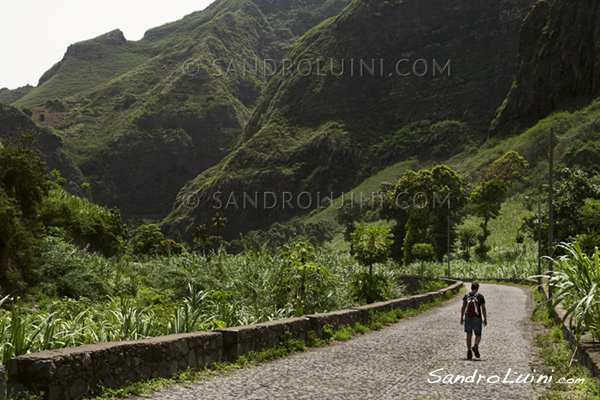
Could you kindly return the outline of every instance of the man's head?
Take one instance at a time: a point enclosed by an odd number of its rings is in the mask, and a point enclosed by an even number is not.
[[[479,288],[479,283],[475,282],[474,281],[471,285],[471,290],[473,291],[477,291]]]

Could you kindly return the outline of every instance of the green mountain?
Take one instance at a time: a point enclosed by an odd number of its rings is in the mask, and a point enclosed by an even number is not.
[[[510,150],[517,150],[530,161],[536,186],[542,183],[549,127],[564,135],[586,131],[574,141],[563,141],[557,148],[557,162],[593,170],[599,145],[594,134],[597,102],[591,103],[600,93],[599,29],[600,5],[588,0],[580,7],[566,1],[505,0],[501,2],[421,0],[285,0],[218,0],[205,10],[147,32],[141,41],[127,41],[119,30],[70,46],[63,59],[42,76],[38,86],[0,91],[0,101],[23,109],[4,107],[0,110],[0,124],[5,135],[31,130],[43,133],[49,167],[62,169],[76,191],[81,181],[91,182],[89,196],[101,205],[118,206],[126,217],[139,216],[163,219],[163,226],[169,235],[189,240],[194,229],[220,212],[229,220],[225,234],[228,238],[300,215],[324,218],[314,209],[328,204],[324,197],[337,196],[354,188],[376,190],[380,179],[394,179],[407,168],[428,167],[444,161],[469,174]]]
[[[415,157],[424,163],[444,160],[468,147],[482,143],[487,137],[488,127],[514,79],[519,31],[522,21],[533,2],[528,0],[517,0],[498,2],[419,0],[391,1],[361,1],[357,0],[336,17],[323,22],[303,36],[284,58],[290,62],[282,64],[263,92],[245,130],[243,139],[231,154],[217,165],[200,175],[181,190],[174,210],[164,223],[171,233],[189,237],[191,230],[221,210],[229,220],[229,237],[235,237],[239,231],[266,227],[274,222],[307,212],[308,193],[313,195],[313,209],[319,192],[322,196],[349,190],[364,179],[386,166]],[[277,207],[271,207],[271,193],[278,194]],[[264,193],[269,193],[268,207],[264,207]],[[244,208],[244,192],[248,197]],[[286,203],[284,196],[294,199]]]
[[[279,60],[300,36],[310,28],[343,9],[351,0],[291,0],[274,2],[270,0],[219,0],[205,10],[191,14],[180,20],[148,31],[141,41],[128,42],[119,30],[70,46],[63,59],[44,74],[36,88],[2,93],[0,99],[16,98],[14,105],[33,109],[33,119],[56,128],[71,155],[89,182],[95,201],[106,206],[118,206],[126,216],[163,216],[167,214],[178,191],[185,183],[226,156],[238,140],[259,96],[269,77],[269,61],[266,74],[262,60]],[[229,65],[231,59],[238,65],[258,66],[253,74],[224,76],[217,67]]]

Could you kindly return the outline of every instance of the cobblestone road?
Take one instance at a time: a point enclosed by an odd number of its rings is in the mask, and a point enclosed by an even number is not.
[[[371,332],[347,342],[310,350],[252,368],[242,369],[229,376],[221,376],[198,385],[176,386],[168,390],[154,394],[154,399],[173,400],[310,399],[344,400],[385,399],[533,399],[537,397],[535,387],[529,383],[502,383],[532,375],[537,379],[540,375],[530,370],[537,358],[529,319],[533,305],[530,295],[523,289],[507,286],[481,284],[480,292],[486,296],[489,324],[484,330],[480,347],[481,360],[466,360],[465,336],[459,323],[461,302],[459,297],[445,305],[376,332]],[[480,383],[431,383],[449,374],[475,377]]]

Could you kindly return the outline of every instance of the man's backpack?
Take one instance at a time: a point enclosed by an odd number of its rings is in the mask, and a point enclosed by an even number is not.
[[[469,317],[479,317],[479,306],[478,308],[479,302],[477,298],[478,294],[477,292],[472,295],[468,296],[466,302],[467,300],[466,315]]]

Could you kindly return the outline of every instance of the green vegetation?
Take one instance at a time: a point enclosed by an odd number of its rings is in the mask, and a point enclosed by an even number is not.
[[[331,311],[365,303],[352,300],[350,293],[352,279],[361,269],[354,259],[347,254],[312,249],[305,244],[299,243],[278,251],[249,251],[245,254],[231,255],[225,253],[202,256],[188,253],[166,257],[157,256],[134,262],[126,257],[108,259],[98,253],[92,254],[65,242],[63,237],[47,237],[42,256],[43,281],[24,299],[4,300],[5,309],[0,318],[0,342],[5,344],[3,356],[5,361],[12,356],[45,349],[68,347],[97,342],[132,339],[255,323],[294,316],[299,314]],[[402,296],[402,287],[396,284],[389,297]]]
[[[401,252],[397,250],[397,259],[402,253],[402,259],[406,265],[417,258],[413,253],[413,249],[416,244],[430,244],[433,248],[437,260],[441,261],[446,251],[446,245],[448,238],[448,226],[450,220],[456,220],[460,215],[467,202],[467,195],[462,176],[450,168],[444,165],[438,165],[430,170],[422,170],[418,172],[406,171],[389,195],[389,207],[383,207],[382,214],[385,218],[395,220],[396,224],[394,231],[396,238],[396,249],[401,246]],[[450,229],[451,235],[456,228],[454,224]]]
[[[377,263],[383,263],[388,259],[390,252],[390,247],[393,242],[393,236],[388,228],[371,225],[364,225],[358,224],[351,236],[351,250],[358,261],[368,268],[368,272],[362,272],[357,274],[351,283],[352,297],[359,301],[365,301],[368,303],[384,300],[390,297],[393,289],[393,284],[391,280],[387,279],[384,273],[373,273],[373,265]]]
[[[122,253],[128,234],[126,226],[122,222],[120,212],[117,208],[109,209],[97,205],[86,199],[68,194],[60,185],[50,191],[47,198],[43,203],[39,212],[44,225],[61,228],[69,241],[81,247],[88,247],[89,251],[101,253],[108,257]],[[57,181],[64,178],[57,177]]]
[[[435,34],[440,52],[459,41],[466,55],[480,43],[470,39],[485,37],[491,54],[476,70],[463,69],[447,80],[352,80],[334,76],[267,76],[264,64],[245,77],[246,60],[314,59],[370,52],[373,41],[353,42],[352,33],[364,31],[375,37],[404,29],[398,13],[403,0],[381,2],[365,13],[364,3],[346,0],[271,2],[224,0],[174,23],[150,30],[140,42],[127,42],[118,31],[70,47],[64,59],[41,77],[39,87],[0,92],[0,100],[15,102],[31,118],[43,124],[62,141],[89,183],[74,186],[100,202],[123,204],[130,226],[124,225],[119,208],[107,209],[65,191],[71,184],[56,171],[49,174],[30,136],[0,142],[0,286],[4,297],[0,302],[0,348],[4,364],[15,355],[106,340],[121,340],[252,323],[339,309],[407,294],[394,275],[402,273],[423,275],[421,291],[436,290],[438,284],[426,278],[449,275],[464,278],[526,278],[537,274],[537,212],[524,196],[543,198],[552,189],[555,198],[554,243],[566,243],[549,251],[556,259],[551,305],[563,304],[574,319],[578,341],[585,330],[600,340],[598,285],[600,225],[599,137],[600,98],[580,109],[555,112],[518,135],[485,139],[494,100],[454,102],[452,95],[483,94],[491,99],[504,95],[500,84],[489,89],[490,76],[499,82],[513,76],[501,61],[510,59],[491,35],[472,35],[460,41],[439,27]],[[327,200],[328,208],[304,215],[274,211],[268,218],[187,207],[181,195],[196,189],[202,205],[216,188],[240,188],[324,191],[346,189],[358,184],[354,192],[380,196],[365,207],[338,199]],[[349,338],[368,329],[377,329],[405,314],[374,316],[372,325],[325,330],[326,338],[310,341],[310,345]],[[554,155],[558,165],[555,188],[546,186],[551,132],[559,136]],[[284,341],[284,347],[239,360],[243,364],[285,354],[306,344]],[[168,209],[180,188],[180,203],[162,223],[154,219]],[[545,204],[541,214],[543,238],[548,237],[548,211]],[[553,349],[560,336],[554,332],[546,347]],[[459,18],[446,20],[470,27]],[[464,120],[442,119],[464,114]],[[338,17],[326,20],[351,3]]]
[[[589,255],[583,252],[578,244],[564,244],[560,246],[567,254],[556,260],[556,270],[552,272],[548,283],[553,292],[549,300],[551,310],[561,304],[565,308],[566,312],[562,322],[571,321],[570,325],[574,331],[578,347],[582,334],[586,331],[590,333],[596,341],[600,340],[600,259],[598,247]]]
[[[479,245],[475,250],[476,254],[481,258],[485,258],[489,250],[485,243],[490,233],[488,229],[488,224],[490,220],[496,218],[499,214],[501,208],[501,204],[509,189],[509,186],[516,182],[523,181],[523,172],[528,166],[528,162],[516,152],[512,151],[507,153],[484,169],[480,172],[481,178],[481,183],[475,188],[471,194],[470,199],[473,204],[476,216],[483,218],[481,225],[482,233],[479,237]]]
[[[560,327],[555,325],[550,313],[544,302],[544,297],[541,293],[536,291],[534,297],[538,305],[532,317],[532,321],[541,323],[543,327],[541,333],[537,334],[535,338],[543,364],[536,373],[555,377],[555,379],[544,387],[544,392],[539,399],[547,400],[570,399],[585,399],[598,398],[600,394],[600,388],[598,383],[587,368],[572,359],[572,350],[569,344],[563,337],[563,333]],[[565,380],[572,379],[580,379],[579,383],[571,384],[558,382],[563,376]]]
[[[22,292],[29,285],[35,285],[46,277],[43,273],[43,250],[48,233],[52,232],[51,236],[60,236],[82,248],[86,248],[92,252],[101,252],[107,256],[112,256],[120,252],[127,237],[127,230],[123,224],[118,210],[108,210],[83,199],[67,194],[62,188],[66,181],[57,172],[53,173],[54,182],[50,181],[41,153],[33,148],[36,142],[33,135],[23,135],[19,141],[7,140],[0,142],[0,199],[0,251],[0,283],[5,293],[15,290]]]

